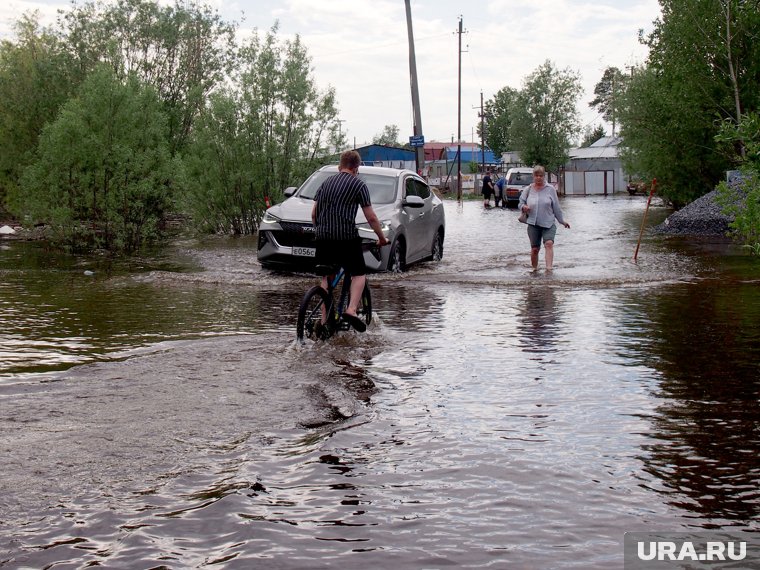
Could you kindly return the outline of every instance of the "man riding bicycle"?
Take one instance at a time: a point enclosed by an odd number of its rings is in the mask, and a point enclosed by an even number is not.
[[[348,306],[342,316],[357,332],[365,332],[366,326],[357,315],[357,310],[366,281],[366,269],[362,248],[362,241],[357,230],[355,219],[359,207],[361,207],[367,221],[378,237],[378,247],[389,243],[383,234],[381,225],[371,205],[369,190],[366,184],[358,178],[358,171],[361,161],[360,155],[355,150],[348,150],[341,155],[338,173],[325,180],[315,194],[312,216],[316,235],[316,264],[334,267],[343,267],[351,277],[350,297]],[[328,276],[323,276],[321,287],[328,291]]]

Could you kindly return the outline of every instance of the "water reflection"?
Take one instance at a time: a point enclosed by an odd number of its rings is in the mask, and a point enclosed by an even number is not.
[[[0,251],[0,350],[17,354],[17,371],[101,361],[49,377],[31,373],[15,382],[0,376],[0,441],[4,470],[0,483],[0,566],[38,568],[58,566],[280,568],[426,568],[431,567],[612,568],[622,565],[622,535],[630,530],[685,529],[701,526],[759,528],[760,308],[757,267],[741,257],[703,255],[660,238],[646,238],[638,265],[630,262],[645,201],[566,199],[562,205],[574,230],[563,233],[554,274],[530,274],[524,232],[511,211],[485,211],[478,204],[448,205],[446,255],[442,264],[416,266],[408,274],[371,276],[376,320],[365,335],[344,333],[326,343],[295,344],[293,324],[299,298],[316,277],[263,272],[255,262],[255,241],[215,242],[197,252],[205,271],[180,273],[147,263],[136,274],[116,270],[84,280],[88,260],[53,258],[29,245],[29,262],[18,245]],[[484,251],[484,235],[501,244]]]
[[[647,472],[662,480],[664,491],[673,505],[700,513],[706,517],[719,517],[742,525],[760,515],[760,428],[757,419],[760,414],[760,340],[758,328],[760,316],[755,287],[735,283],[733,287],[711,282],[702,282],[688,287],[672,288],[659,297],[659,303],[649,313],[651,324],[653,363],[663,373],[656,394],[661,401],[652,420],[653,429],[643,457]]]
[[[558,350],[554,342],[557,336],[558,328],[562,315],[558,313],[557,300],[557,294],[552,286],[535,284],[525,289],[523,301],[518,305],[518,313],[520,320],[518,326],[520,342],[524,346],[523,351],[530,353],[552,353]]]

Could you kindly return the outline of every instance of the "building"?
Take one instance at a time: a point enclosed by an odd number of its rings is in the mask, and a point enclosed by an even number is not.
[[[434,143],[425,143],[426,164],[423,173],[431,185],[436,187],[444,193],[457,190],[457,166],[461,161],[463,193],[470,193],[476,190],[483,173],[479,173],[485,160],[485,168],[494,171],[500,170],[501,161],[490,149],[481,150],[481,146],[476,143]],[[478,164],[474,171],[470,168],[474,164]],[[457,157],[461,147],[461,158]]]
[[[619,192],[625,192],[627,183],[619,154],[619,146],[622,140],[618,137],[602,137],[589,147],[572,149],[569,152],[570,158],[562,175],[561,185],[565,195],[607,195]]]
[[[377,144],[373,144],[355,149],[361,157],[363,164],[374,166],[379,166],[416,171],[416,160],[415,151],[403,148]]]
[[[476,163],[480,165],[485,162],[485,168],[497,169],[501,162],[500,158],[495,157],[494,153],[490,149],[486,148],[482,150],[479,145],[470,146],[466,147],[462,144],[461,151],[461,162],[464,164]],[[447,148],[447,159],[449,162],[454,161],[458,161],[457,154],[460,148],[456,145],[452,145]],[[466,171],[463,166],[463,171]]]

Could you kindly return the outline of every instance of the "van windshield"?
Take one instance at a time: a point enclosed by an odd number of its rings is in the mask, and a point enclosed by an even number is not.
[[[396,198],[396,185],[397,177],[381,176],[373,174],[363,174],[360,170],[358,177],[366,183],[369,189],[371,204],[384,204],[393,203]],[[335,172],[317,172],[306,181],[299,191],[298,196],[305,199],[313,199],[318,189],[326,179],[335,174]]]
[[[514,172],[510,176],[508,182],[509,185],[521,186],[528,185],[533,183],[533,174],[531,173]]]

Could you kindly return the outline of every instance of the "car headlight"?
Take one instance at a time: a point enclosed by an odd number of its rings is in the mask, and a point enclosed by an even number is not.
[[[363,234],[370,234],[375,237],[375,233],[369,224],[370,223],[363,223],[357,224],[357,228],[360,232],[360,236]],[[390,220],[384,220],[380,222],[383,234],[387,236],[391,229],[391,224]]]
[[[275,216],[268,211],[265,211],[264,215],[262,219],[262,223],[277,223],[281,220]]]

